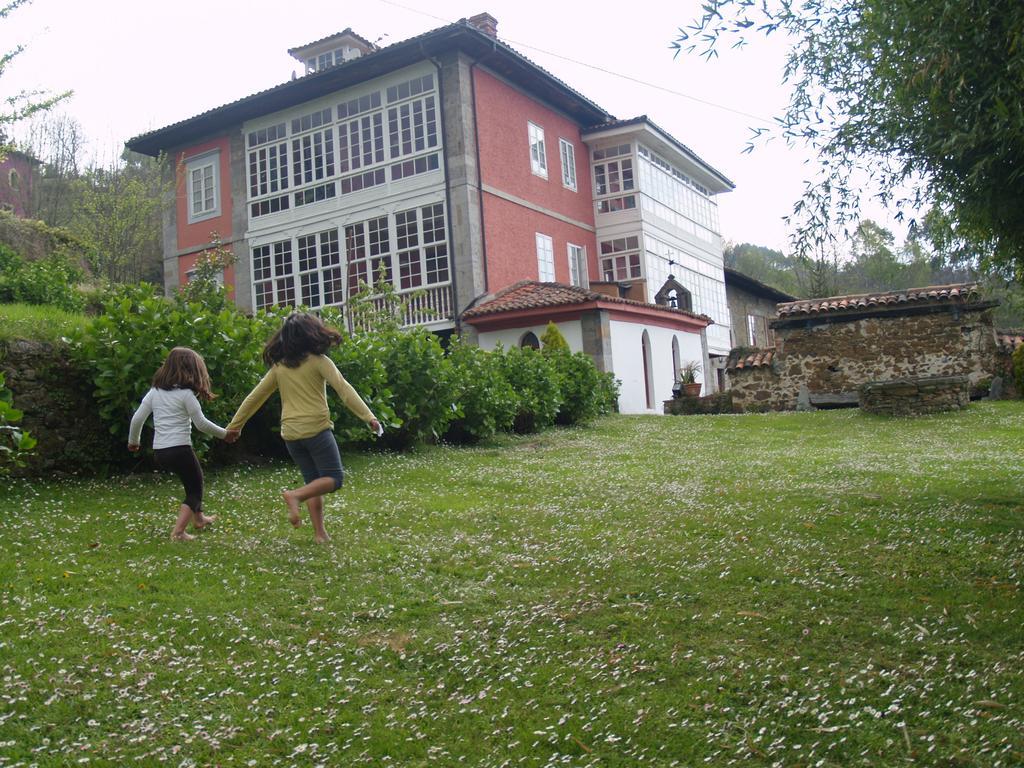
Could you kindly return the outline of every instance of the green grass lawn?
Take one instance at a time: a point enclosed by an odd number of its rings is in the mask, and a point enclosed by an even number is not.
[[[892,421],[851,411],[755,416],[606,418],[593,428],[556,431],[473,449],[431,448],[412,455],[350,455],[346,487],[328,501],[329,546],[316,547],[309,526],[290,529],[278,493],[299,478],[290,464],[209,472],[206,505],[220,520],[190,544],[168,542],[180,488],[167,476],[142,474],[105,480],[17,481],[6,490],[0,530],[0,766],[146,765],[791,766],[1018,766],[1024,764],[1024,403],[977,403],[965,413]]]
[[[54,342],[82,328],[87,321],[86,315],[67,312],[57,307],[49,305],[33,305],[14,303],[12,304],[0,304],[0,342],[8,342],[15,339],[30,339],[41,341]]]

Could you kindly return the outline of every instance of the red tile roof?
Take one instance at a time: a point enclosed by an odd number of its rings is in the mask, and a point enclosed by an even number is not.
[[[775,348],[765,349],[738,348],[731,351],[727,360],[726,369],[731,370],[769,366],[772,362],[775,356]]]
[[[778,313],[780,318],[790,318],[802,315],[815,315],[860,311],[876,307],[895,308],[909,304],[918,305],[941,302],[962,304],[981,299],[977,283],[964,283],[948,285],[906,289],[897,291],[841,296],[802,300],[779,304]]]
[[[524,280],[502,289],[489,300],[463,313],[462,317],[469,320],[505,312],[527,310],[599,302],[655,309],[711,323],[711,317],[675,308],[611,296],[577,287],[558,283]]]

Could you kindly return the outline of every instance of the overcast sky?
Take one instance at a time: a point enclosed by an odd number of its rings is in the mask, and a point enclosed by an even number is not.
[[[317,0],[299,2],[212,0],[36,0],[0,22],[4,50],[19,42],[28,48],[0,80],[0,96],[16,88],[74,89],[75,95],[60,108],[77,119],[101,156],[117,155],[128,138],[173,123],[288,80],[301,66],[286,50],[348,28],[383,46],[486,10],[497,19],[499,38],[620,119],[645,114],[737,184],[734,191],[719,196],[721,227],[724,239],[786,249],[787,233],[782,220],[802,191],[807,154],[776,141],[749,154],[742,153],[752,126],[766,126],[786,103],[787,91],[781,82],[785,40],[756,40],[744,50],[728,50],[710,63],[695,55],[673,57],[669,44],[700,11],[700,0],[639,1],[619,6],[532,0],[475,0],[476,4],[446,0],[362,0],[357,3]],[[882,223],[898,228],[875,210]]]

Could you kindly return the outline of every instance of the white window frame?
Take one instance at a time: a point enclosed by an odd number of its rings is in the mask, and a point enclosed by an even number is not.
[[[531,166],[531,172],[535,175],[547,179],[548,175],[544,129],[532,122],[528,121],[528,132]]]
[[[577,191],[577,178],[575,158],[575,149],[572,142],[561,137],[559,141],[562,172],[562,183],[565,188],[573,191]]]
[[[572,243],[567,243],[567,255],[569,267],[570,284],[579,287],[587,289],[589,285],[585,247]]]
[[[748,344],[753,347],[757,347],[761,346],[759,336],[759,324],[757,315],[748,314],[747,318]]]
[[[538,265],[538,280],[541,282],[555,282],[555,273],[553,247],[553,241],[550,236],[540,233],[535,233]]]
[[[220,185],[220,150],[214,150],[189,159],[185,161],[185,178],[187,211],[188,223],[195,223],[219,216],[221,212]],[[212,189],[212,206],[197,213],[195,211],[195,201],[193,185],[193,174],[204,172],[206,168],[212,168],[210,182]],[[205,175],[201,184],[201,191],[206,198]]]

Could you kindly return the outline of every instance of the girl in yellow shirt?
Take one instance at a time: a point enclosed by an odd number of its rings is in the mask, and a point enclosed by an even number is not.
[[[325,543],[329,539],[323,523],[323,496],[340,488],[343,481],[343,469],[339,449],[333,433],[326,396],[326,385],[330,384],[348,408],[378,434],[382,431],[379,422],[350,384],[344,379],[326,352],[341,341],[341,334],[326,326],[316,315],[293,311],[265,345],[263,358],[270,370],[244,400],[227,427],[227,440],[235,441],[248,420],[276,390],[281,390],[281,434],[290,455],[301,470],[305,485],[282,493],[292,526],[301,526],[300,506],[305,501],[317,543]]]

